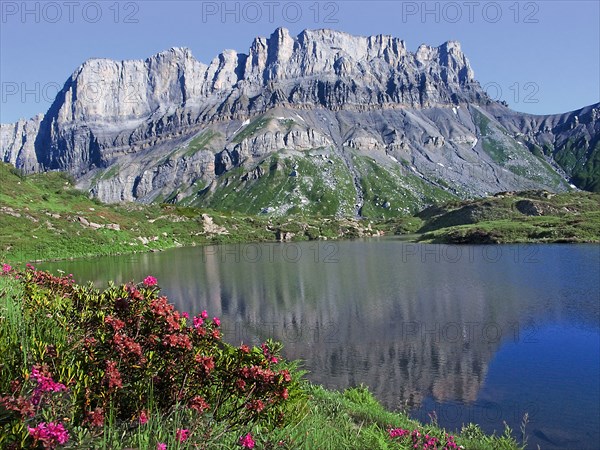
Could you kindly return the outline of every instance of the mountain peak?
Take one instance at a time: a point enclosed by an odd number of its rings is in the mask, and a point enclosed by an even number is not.
[[[331,29],[305,30],[293,37],[286,28],[277,28],[267,37],[256,37],[246,53],[226,49],[205,65],[194,58],[189,47],[174,47],[142,60],[115,61],[101,58],[89,59],[69,78],[43,118],[2,126],[0,155],[28,171],[61,169],[93,184],[94,193],[103,199],[152,201],[158,194],[193,190],[192,186],[208,186],[233,167],[253,164],[283,149],[303,151],[322,149],[322,156],[349,163],[353,154],[374,154],[379,163],[395,164],[423,179],[430,177],[435,185],[440,168],[461,167],[465,161],[482,160],[496,168],[492,178],[485,172],[476,183],[460,169],[451,175],[467,194],[539,186],[521,176],[537,168],[536,177],[548,168],[528,157],[525,143],[513,141],[501,129],[536,136],[535,130],[544,129],[543,139],[552,134],[553,127],[537,119],[523,119],[517,127],[509,121],[497,126],[491,143],[491,131],[478,130],[489,120],[517,113],[495,106],[475,80],[473,71],[458,42],[450,40],[438,46],[421,45],[415,52],[408,51],[404,41],[391,35],[357,36]],[[553,121],[574,135],[587,137],[592,121],[565,118]],[[348,173],[356,190],[356,202],[349,203],[351,208],[363,201],[357,168],[348,163]],[[96,178],[92,175],[117,164],[123,167],[119,177]],[[515,165],[517,160],[523,163],[515,169],[516,181],[506,178],[504,166]],[[503,145],[509,150],[489,158],[484,153]],[[248,179],[258,178],[264,169],[260,167]],[[541,140],[536,145],[558,145]],[[195,138],[208,129],[199,141]]]
[[[168,56],[173,56],[179,58],[186,58],[193,57],[191,49],[187,47],[172,47],[169,49],[158,53],[153,57]]]

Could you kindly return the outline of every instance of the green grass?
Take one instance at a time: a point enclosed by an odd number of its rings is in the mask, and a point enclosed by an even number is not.
[[[197,202],[213,208],[228,211],[238,211],[245,214],[259,215],[266,210],[276,211],[276,215],[287,214],[295,214],[307,217],[320,216],[352,216],[355,193],[351,177],[341,160],[333,156],[327,157],[331,163],[309,154],[295,155],[282,150],[259,163],[254,169],[250,170],[238,167],[224,174],[218,181],[218,186],[215,192],[208,192],[198,197]]]
[[[419,215],[424,222],[419,231],[424,234],[419,239],[426,242],[467,243],[509,243],[532,242],[546,243],[557,242],[600,242],[600,194],[581,192],[572,192],[553,195],[536,191],[504,196],[500,196],[466,202],[454,202],[424,211]]]
[[[482,136],[486,136],[490,133],[490,129],[489,125],[491,120],[483,114],[476,108],[472,108],[472,116],[474,121]]]
[[[503,166],[509,159],[504,144],[493,137],[499,131],[490,126],[490,119],[485,116],[485,115],[475,108],[472,108],[472,116],[475,124],[480,132],[481,144],[484,151],[491,157],[493,161]]]
[[[286,132],[291,130],[291,129],[296,122],[295,120],[291,119],[279,119],[279,124],[283,125],[285,128]]]
[[[0,374],[2,374],[0,381],[0,392],[6,392],[9,388],[9,384],[7,380],[15,378],[21,374],[5,363],[22,358],[26,358],[29,350],[29,345],[27,337],[30,330],[24,327],[25,322],[21,305],[18,299],[22,298],[23,292],[21,285],[11,278],[0,276],[0,353],[3,357],[0,361]],[[13,342],[19,342],[18,346],[9,345]],[[19,348],[18,355],[14,348]]]
[[[482,137],[482,146],[484,151],[491,157],[493,161],[501,165],[503,165],[507,163],[509,159],[508,154],[505,149],[504,145],[500,142],[490,137]]]
[[[435,424],[421,424],[404,413],[391,412],[385,409],[373,396],[365,386],[351,388],[341,392],[328,390],[318,386],[310,385],[307,387],[309,412],[297,428],[293,436],[299,436],[297,448],[316,449],[397,449],[410,448],[407,444],[401,445],[388,437],[388,428],[418,429],[422,432],[437,436],[443,436],[446,431]],[[456,442],[468,449],[515,449],[519,447],[513,437],[507,434],[500,436],[490,436],[483,433],[480,428],[472,424],[466,424]],[[300,441],[302,435],[307,436]]]
[[[364,204],[362,210],[363,216],[378,219],[388,219],[400,217],[412,216],[424,207],[428,205],[454,199],[453,195],[436,186],[430,184],[411,174],[402,173],[399,168],[384,168],[371,158],[358,156],[354,158],[354,162],[361,174],[361,184],[364,196]]]
[[[115,164],[106,171],[101,175],[100,179],[105,180],[110,179],[114,177],[118,174],[119,170],[119,165]]]
[[[510,171],[516,175],[533,181],[542,186],[547,186],[553,189],[560,190],[566,186],[563,178],[545,159],[540,147],[517,139],[509,134],[507,130],[500,126],[492,126],[489,118],[475,108],[472,108],[472,115],[475,125],[479,128],[482,148],[494,162]],[[569,158],[573,157],[572,153],[568,152]],[[545,147],[544,152],[548,151]]]
[[[585,142],[580,141],[576,143],[569,142],[556,153],[557,162],[566,169],[567,173],[571,174],[575,185],[582,189],[588,190],[594,192],[600,192],[600,139],[596,136],[595,144],[585,145]],[[586,152],[587,147],[587,158],[585,158]],[[562,161],[568,161],[566,164]]]
[[[55,172],[23,176],[7,164],[1,163],[0,171],[0,260],[14,262],[75,258],[151,251],[183,246],[225,243],[275,241],[280,233],[293,232],[295,240],[349,237],[368,235],[371,222],[361,222],[332,217],[326,220],[301,214],[282,217],[252,214],[260,211],[248,208],[249,214],[167,204],[153,204],[149,205],[131,204],[108,205],[89,198],[86,194],[74,188],[72,179],[63,174]],[[243,196],[217,199],[214,204],[222,208],[229,202],[239,210],[239,205],[250,206],[255,198],[265,200],[265,204],[275,197],[276,189],[281,189],[281,184],[298,182],[285,171],[277,171],[272,176],[281,183],[260,184]],[[208,214],[215,222],[227,230],[228,234],[205,234],[202,214]],[[338,184],[335,191],[329,191],[324,199],[332,204],[331,211],[336,210],[335,195],[342,190]],[[79,218],[106,227],[95,230],[80,223]],[[378,230],[393,232],[394,224],[378,224]],[[119,224],[120,231],[105,228],[110,224]],[[230,192],[234,184],[223,191]],[[149,240],[145,244],[139,238]]]
[[[204,131],[192,139],[187,146],[187,149],[185,153],[186,157],[192,156],[196,153],[206,148],[213,138],[220,136],[220,133],[214,131],[209,129]]]
[[[152,251],[182,246],[224,243],[275,241],[281,233],[293,233],[293,240],[348,238],[371,235],[379,231],[386,234],[429,233],[423,239],[438,241],[467,242],[472,232],[491,233],[496,228],[499,242],[599,242],[598,194],[575,192],[556,195],[549,200],[532,193],[503,198],[498,197],[470,202],[453,201],[450,194],[415,177],[387,171],[368,158],[354,160],[364,175],[365,202],[363,213],[369,220],[359,221],[347,218],[353,213],[354,188],[349,174],[342,162],[331,156],[332,163],[317,164],[312,156],[287,158],[273,157],[261,163],[265,174],[257,180],[241,182],[242,169],[232,170],[221,182],[228,182],[209,201],[217,210],[164,204],[141,205],[137,204],[105,205],[75,189],[69,176],[55,172],[24,176],[7,164],[0,164],[0,259],[11,262],[62,259]],[[524,198],[551,207],[549,214],[559,217],[559,222],[551,228],[544,224],[548,217],[526,217],[513,206]],[[409,204],[444,204],[435,215],[425,212],[413,217]],[[208,214],[216,224],[227,229],[227,234],[205,234],[202,214]],[[288,204],[287,217],[260,213],[264,207],[276,207]],[[322,174],[325,167],[337,182],[331,186],[324,185]],[[105,226],[97,230],[81,224],[79,218]],[[105,228],[108,224],[119,224],[120,231]],[[289,176],[296,166],[299,177]],[[384,208],[384,201],[390,201],[390,209]],[[301,198],[308,199],[308,204],[301,204]],[[463,226],[455,231],[450,229],[454,226]]]
[[[239,143],[245,139],[253,136],[256,132],[265,127],[269,124],[272,119],[273,118],[261,116],[250,123],[235,136],[232,140],[233,143]]]

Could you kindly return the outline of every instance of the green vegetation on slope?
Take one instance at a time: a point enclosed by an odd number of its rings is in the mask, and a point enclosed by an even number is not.
[[[431,204],[435,204],[454,199],[453,195],[438,187],[434,186],[411,174],[402,173],[399,168],[385,168],[370,158],[357,156],[352,159],[362,175],[361,181],[364,197],[364,203],[361,213],[366,217],[381,219],[388,219],[398,217],[412,216],[424,207]]]
[[[370,222],[339,218],[324,218],[301,216],[275,217],[264,215],[256,216],[163,204],[140,205],[136,204],[107,205],[89,197],[84,193],[74,188],[72,180],[66,175],[55,172],[23,176],[8,164],[0,164],[0,259],[7,261],[24,261],[59,259],[160,250],[180,246],[238,242],[275,241],[283,238],[298,240],[366,236],[380,232],[392,232],[397,229],[405,229],[401,221],[374,225]]]
[[[451,202],[441,206],[427,208],[418,215],[424,222],[419,232],[426,233],[421,236],[420,241],[444,243],[505,243],[528,242],[600,242],[600,194],[584,192],[574,192],[554,194],[543,191],[497,194],[496,196],[472,201]]]
[[[594,192],[600,192],[600,137],[596,136],[595,141],[588,143],[581,139],[575,143],[571,138],[562,146],[554,151],[554,157],[557,163],[572,177],[573,183],[581,189],[583,189]]]
[[[244,208],[253,215],[163,204],[140,205],[136,204],[105,205],[77,190],[68,176],[55,172],[25,176],[7,164],[0,164],[0,259],[13,262],[60,259],[152,251],[181,246],[221,243],[348,238],[386,234],[427,233],[420,239],[436,242],[600,242],[600,207],[598,194],[574,192],[564,194],[528,193],[500,196],[468,202],[452,201],[442,204],[451,195],[433,186],[419,186],[422,180],[394,174],[380,168],[370,159],[355,159],[355,164],[363,166],[365,195],[364,212],[375,219],[361,220],[334,216],[350,215],[353,207],[353,186],[344,165],[324,163],[335,177],[346,181],[312,191],[309,181],[325,183],[318,175],[322,167],[313,163],[312,157],[274,159],[272,164],[279,165],[279,170],[270,171],[269,160],[263,164],[268,172],[249,186],[233,178],[220,192],[224,195],[210,199],[221,207]],[[411,192],[428,192],[423,188],[432,188],[429,197],[416,199],[424,205],[431,203],[443,205],[430,208],[415,216],[396,210],[413,201]],[[263,207],[286,208],[287,216],[259,214]],[[304,181],[290,175],[292,170],[311,175]],[[321,210],[315,205],[327,205],[330,217],[317,215]],[[301,201],[309,198],[312,210]],[[402,187],[391,188],[397,179]],[[534,204],[532,212],[526,208],[529,203]]]
[[[192,139],[187,146],[185,156],[192,156],[199,151],[205,149],[212,139],[219,136],[219,133],[213,130],[209,129],[204,131]]]
[[[196,204],[204,204],[212,208],[229,211],[237,211],[248,214],[274,213],[278,215],[300,214],[308,217],[315,216],[351,216],[353,207],[355,192],[350,175],[340,159],[330,155],[326,157],[318,150],[311,152],[301,153],[282,150],[262,161],[251,170],[240,167],[231,170],[219,178],[216,189],[200,194]]]
[[[252,136],[258,131],[263,128],[267,126],[272,119],[271,117],[265,117],[261,116],[256,119],[250,123],[235,136],[232,140],[233,143],[240,143],[245,139]]]
[[[539,149],[510,135],[504,127],[492,126],[490,119],[474,107],[472,111],[475,124],[480,131],[481,145],[483,149],[495,163],[507,169],[517,176],[531,180],[536,183],[558,189],[564,185],[564,180],[548,163]]]
[[[475,108],[473,108],[472,112],[475,124],[479,130],[483,149],[497,164],[504,165],[509,159],[505,147],[502,143],[497,141],[494,137],[496,130],[490,126],[490,119]]]

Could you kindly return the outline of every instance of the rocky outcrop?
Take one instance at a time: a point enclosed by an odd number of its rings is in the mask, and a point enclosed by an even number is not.
[[[9,163],[30,173],[42,170],[41,169],[36,151],[35,140],[38,134],[43,115],[41,114],[29,120],[22,119],[15,123],[11,124],[0,124],[0,155],[2,155],[3,161]]]
[[[31,121],[22,121],[2,129],[3,159],[23,167],[28,171],[59,169],[80,175],[95,167],[107,166],[117,155],[141,151],[173,136],[191,132],[190,128],[209,120],[251,116],[283,103],[340,108],[353,105],[359,107],[371,104],[398,103],[416,107],[443,102],[475,100],[481,96],[480,90],[472,89],[473,73],[457,43],[447,43],[437,48],[422,46],[416,54],[408,53],[403,41],[388,36],[358,37],[329,30],[305,31],[293,38],[286,29],[278,29],[268,38],[256,38],[247,55],[228,50],[206,65],[196,60],[187,48],[174,48],[142,61],[88,60],[71,75],[46,114]]]
[[[568,113],[544,116],[517,113],[499,104],[490,104],[487,108],[496,120],[511,133],[522,141],[536,154],[551,158],[562,169],[573,184],[582,189],[600,193],[600,102]]]

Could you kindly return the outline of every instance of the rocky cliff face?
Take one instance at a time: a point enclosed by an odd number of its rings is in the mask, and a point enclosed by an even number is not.
[[[379,214],[403,213],[441,197],[482,195],[496,191],[533,188],[566,189],[568,176],[583,188],[598,189],[596,163],[598,152],[598,105],[568,115],[539,117],[516,113],[489,100],[476,81],[469,63],[456,41],[433,47],[423,45],[414,53],[407,51],[404,41],[388,36],[357,37],[331,30],[305,31],[293,38],[286,29],[278,29],[268,38],[256,38],[246,55],[228,49],[207,65],[197,61],[188,49],[170,49],[143,61],[88,60],[72,74],[45,115],[0,127],[2,159],[28,171],[65,170],[77,177],[79,185],[105,201],[178,201],[239,209],[251,199],[256,210],[286,211],[317,204],[331,189],[333,206],[324,209],[339,214],[371,212]],[[249,196],[249,191],[265,191],[268,179],[281,185],[287,196]],[[329,185],[339,179],[348,181],[347,189],[336,190]]]

